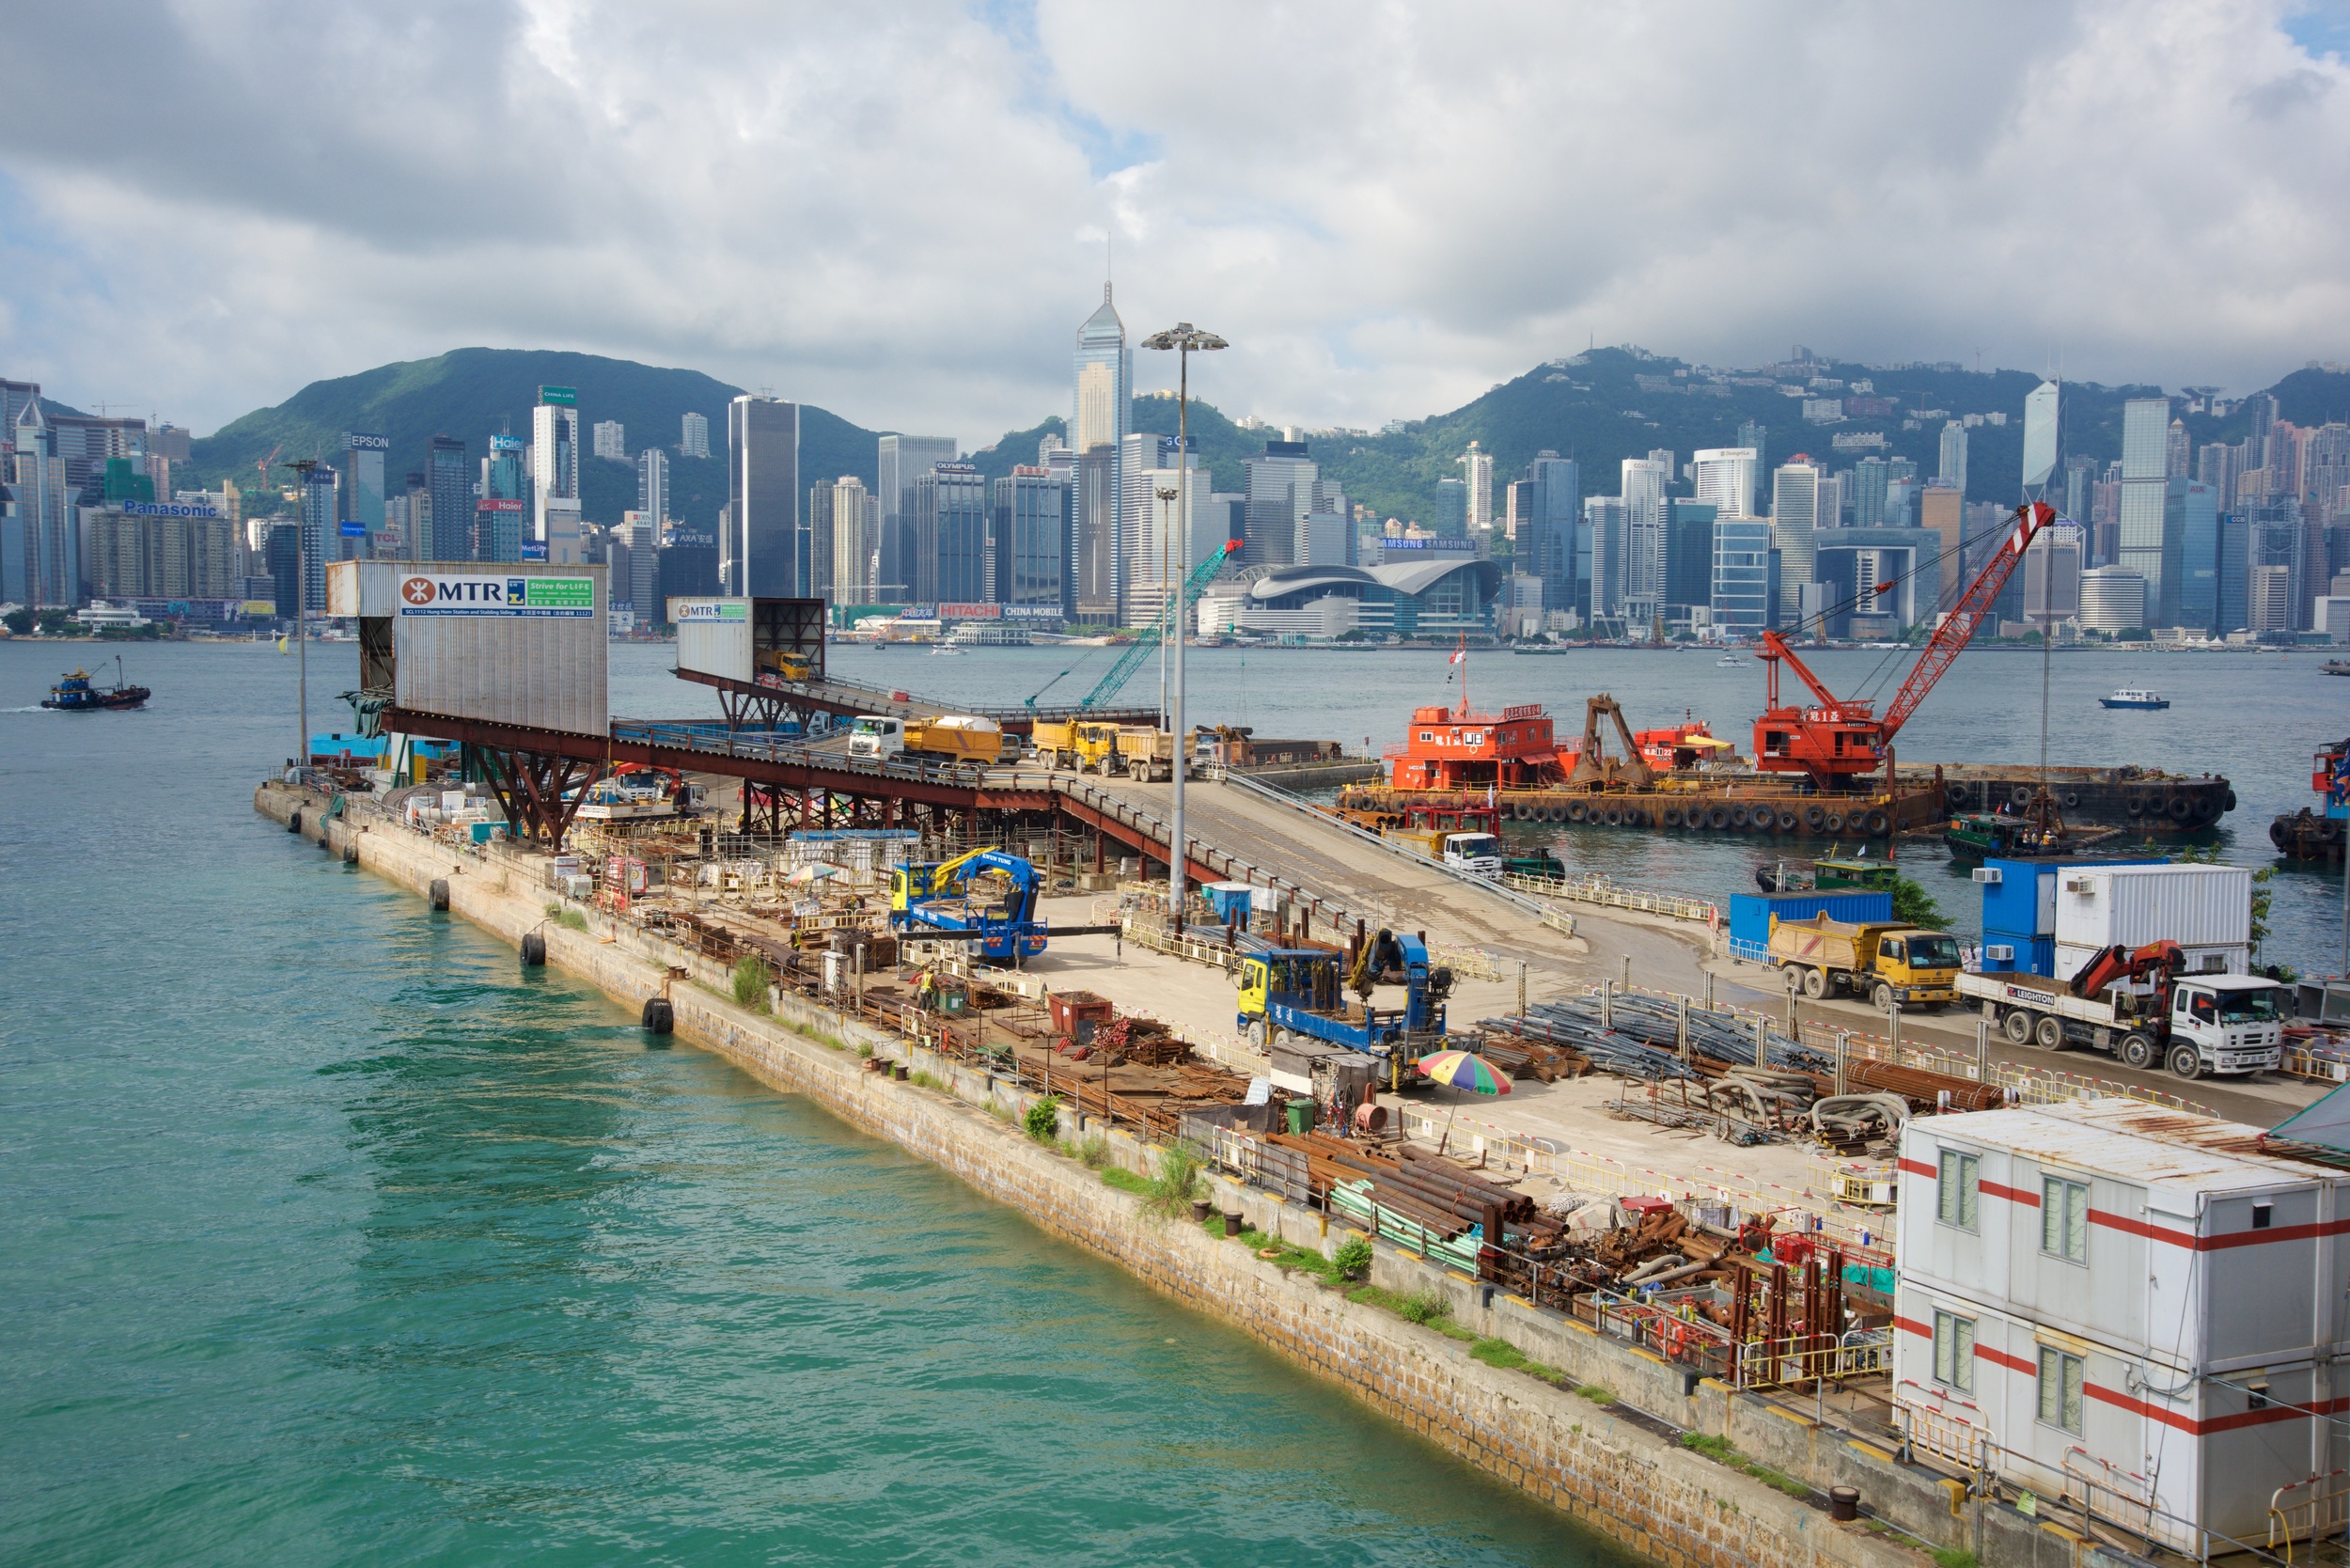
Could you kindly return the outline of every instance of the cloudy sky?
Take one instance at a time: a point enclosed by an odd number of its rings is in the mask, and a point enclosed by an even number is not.
[[[1967,3],[1226,3],[711,4],[133,0],[13,11],[0,57],[0,374],[36,379],[63,401],[156,413],[203,431],[314,380],[465,345],[572,348],[682,366],[824,405],[868,426],[952,432],[971,446],[1066,406],[1069,342],[1099,296],[1106,239],[1130,332],[1190,318],[1233,340],[1198,379],[1222,407],[1309,425],[1374,423],[1446,410],[1546,356],[1622,341],[1715,364],[1759,363],[1795,343],[1864,359],[1971,359],[2100,379],[2255,387],[2309,360],[2350,357],[2350,0],[1973,0]],[[1142,355],[1140,386],[1171,381],[1161,355]]]

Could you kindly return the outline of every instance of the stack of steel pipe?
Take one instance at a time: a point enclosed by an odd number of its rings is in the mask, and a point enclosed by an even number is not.
[[[1917,1110],[1933,1111],[1941,1108],[1941,1096],[1947,1092],[1950,1111],[1970,1111],[1996,1108],[2004,1104],[2004,1091],[1998,1085],[1875,1060],[1849,1060],[1844,1076],[1848,1090],[1874,1089],[1903,1096]]]
[[[1607,1026],[1602,1027],[1602,997],[1592,995],[1544,1002],[1529,1008],[1526,1032],[1533,1035],[1536,1024],[1550,1026],[1549,1039],[1578,1047],[1583,1031],[1610,1034],[1678,1060],[1680,1029],[1678,1008],[1663,997],[1628,993],[1607,998]],[[1729,1011],[1691,1007],[1687,1015],[1692,1054],[1732,1066],[1755,1066],[1754,1029]],[[1833,1058],[1775,1031],[1765,1031],[1770,1065],[1816,1072],[1833,1071]],[[1636,1072],[1626,1075],[1652,1078],[1668,1074]]]
[[[1626,1035],[1600,1027],[1595,1020],[1573,1015],[1552,1016],[1543,1010],[1529,1010],[1528,1016],[1480,1020],[1479,1027],[1491,1031],[1509,1032],[1558,1045],[1585,1057],[1595,1068],[1642,1081],[1695,1077],[1671,1052],[1654,1049]]]

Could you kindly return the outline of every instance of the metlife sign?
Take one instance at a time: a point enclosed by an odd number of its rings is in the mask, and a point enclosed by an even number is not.
[[[415,574],[402,580],[399,614],[404,618],[434,616],[591,619],[594,613],[594,582],[591,577]]]

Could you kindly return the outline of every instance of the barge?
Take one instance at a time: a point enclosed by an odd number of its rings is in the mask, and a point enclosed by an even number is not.
[[[2350,740],[2326,745],[2312,759],[2311,788],[2317,798],[2315,805],[2275,817],[2268,831],[2273,845],[2290,859],[2324,863],[2339,862],[2344,857],[2345,830],[2350,828]]]

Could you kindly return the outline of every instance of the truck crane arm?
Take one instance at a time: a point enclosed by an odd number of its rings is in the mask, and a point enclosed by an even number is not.
[[[2057,517],[2054,509],[2037,500],[2018,507],[2013,515],[2014,526],[1982,571],[1961,594],[1957,603],[1935,628],[1904,682],[1888,704],[1881,724],[1885,741],[1888,744],[1994,612],[1993,606],[2033,540]],[[1889,583],[1879,588],[1880,594],[1892,587]]]

